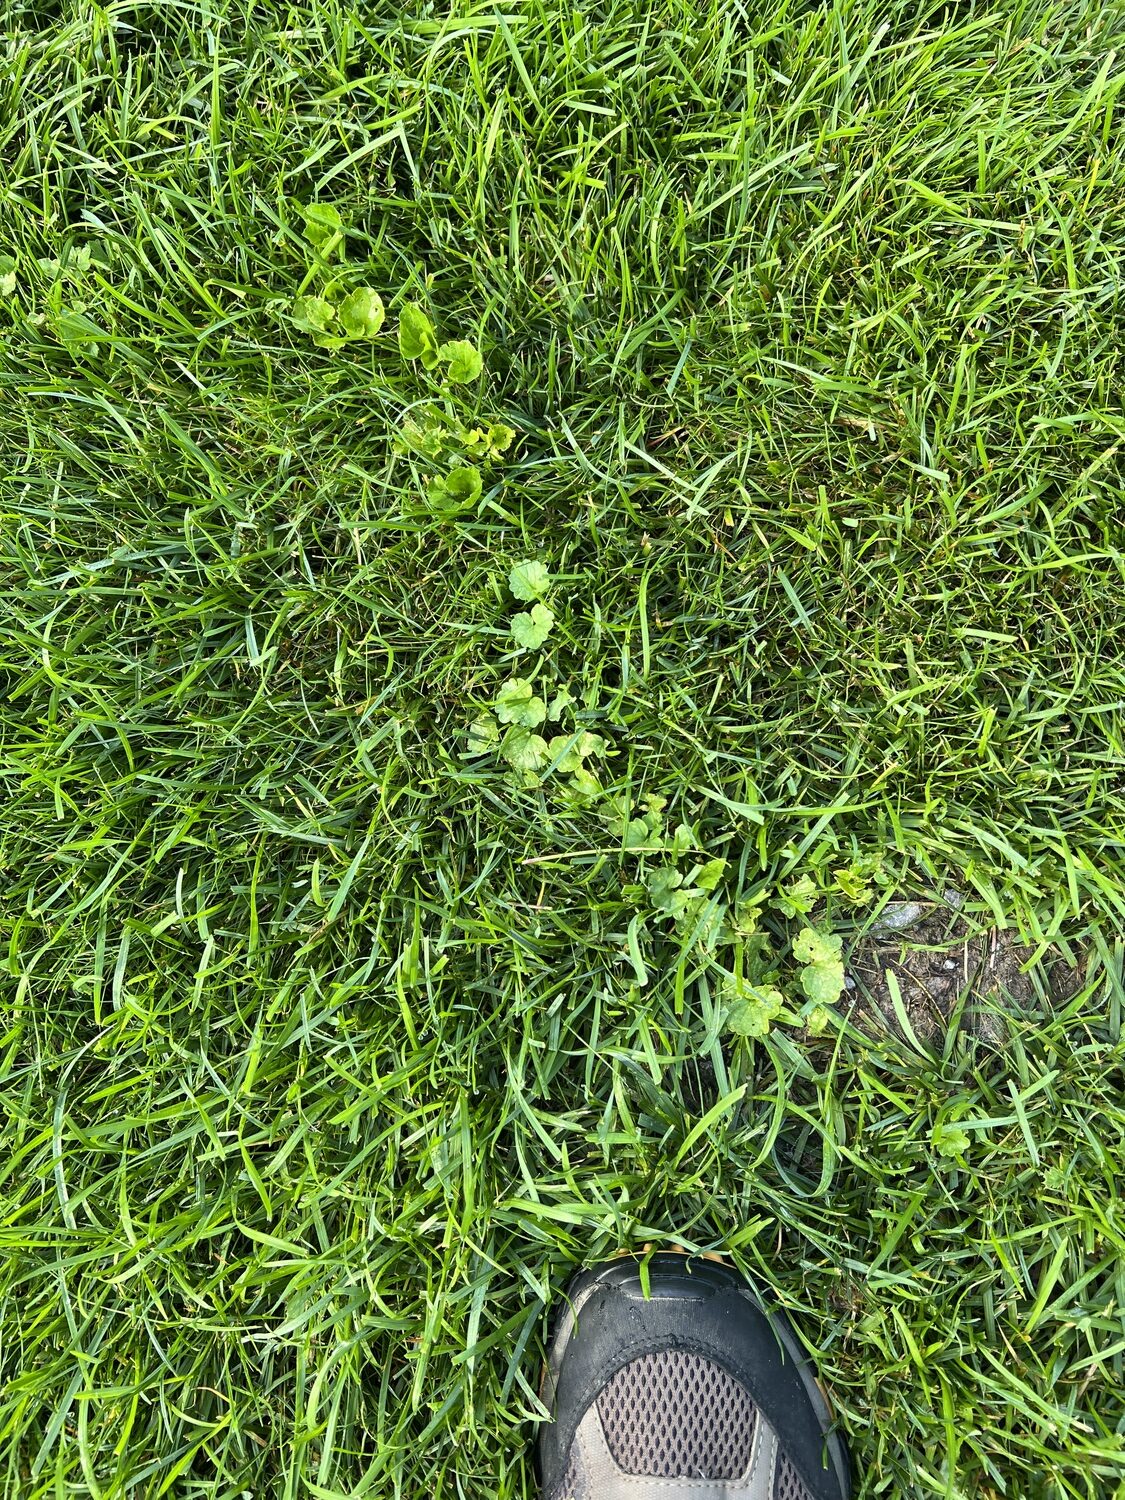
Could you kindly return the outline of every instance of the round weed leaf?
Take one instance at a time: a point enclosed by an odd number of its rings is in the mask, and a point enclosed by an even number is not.
[[[490,714],[484,714],[472,723],[468,731],[468,745],[469,753],[475,755],[485,754],[496,747],[500,740],[500,732],[496,721]]]
[[[515,430],[506,424],[498,423],[489,426],[487,435],[490,449],[494,456],[498,456],[506,452],[510,447],[516,436]]]
[[[441,482],[445,491],[453,500],[468,503],[474,502],[480,495],[482,490],[481,475],[477,469],[470,467],[460,467],[451,471]]]
[[[808,998],[818,1004],[830,1004],[838,999],[845,986],[845,976],[843,962],[837,958],[826,961],[810,964],[802,970],[801,977],[802,988]]]
[[[315,296],[302,296],[295,299],[291,315],[294,322],[301,329],[308,332],[326,332],[335,317],[335,310],[330,302]]]
[[[546,716],[546,707],[543,699],[535,695],[530,679],[516,677],[509,680],[501,686],[495,704],[497,718],[501,723],[516,724],[529,728],[535,728],[542,724]]]
[[[352,338],[374,339],[379,333],[385,321],[385,309],[383,301],[378,292],[368,287],[360,287],[351,292],[341,303],[338,310],[338,318],[345,332]]]
[[[398,333],[400,350],[404,358],[411,360],[421,360],[425,368],[432,368],[438,359],[438,347],[432,324],[426,314],[417,304],[407,303],[400,309]]]
[[[554,625],[555,616],[551,610],[542,604],[535,604],[530,613],[521,612],[515,615],[511,623],[511,633],[521,649],[531,650],[540,648],[548,638]]]
[[[595,800],[601,795],[602,789],[601,783],[595,775],[583,767],[579,767],[573,774],[570,784],[572,791],[581,801],[590,802]]]
[[[449,367],[446,373],[446,377],[450,383],[465,383],[478,379],[483,370],[483,361],[481,355],[473,344],[463,339],[442,343],[438,352],[440,359],[448,363]]]
[[[572,773],[582,769],[582,760],[575,743],[575,736],[568,734],[553,736],[549,742],[549,747],[552,763],[557,771],[562,774]]]
[[[780,1013],[784,1004],[781,992],[774,988],[742,984],[727,1014],[727,1027],[737,1035],[752,1037],[763,1037],[768,1034],[772,1022]]]
[[[506,735],[501,747],[501,755],[517,771],[537,771],[549,763],[550,755],[548,744],[542,737],[521,726],[514,726]]]
[[[823,933],[811,928],[804,928],[792,946],[794,957],[801,963],[817,963],[828,962],[838,957],[842,946],[841,937],[837,934]]]
[[[963,1154],[971,1144],[971,1138],[965,1131],[954,1125],[947,1123],[940,1123],[933,1128],[932,1143],[936,1151],[943,1157],[952,1158]]]
[[[511,593],[519,600],[528,602],[544,598],[551,587],[551,575],[546,565],[539,561],[526,561],[517,563],[511,569],[508,580]]]

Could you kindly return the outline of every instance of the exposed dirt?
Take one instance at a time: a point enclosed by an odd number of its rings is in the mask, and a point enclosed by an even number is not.
[[[1073,994],[1082,982],[1081,972],[1066,964],[1059,954],[1049,954],[1024,972],[1034,950],[1018,942],[1011,933],[997,929],[976,933],[958,911],[959,901],[954,893],[924,902],[894,902],[885,908],[874,928],[854,946],[848,962],[850,1019],[868,1033],[889,1030],[905,1035],[891,987],[896,980],[903,1012],[918,1041],[939,1047],[964,996],[960,1026],[985,1042],[1000,1046],[1007,1038],[1006,1016],[1036,1007],[1042,998],[1057,1001]]]

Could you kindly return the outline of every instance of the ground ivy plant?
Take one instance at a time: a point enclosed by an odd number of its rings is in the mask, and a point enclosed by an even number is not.
[[[503,461],[516,436],[514,429],[501,421],[470,425],[461,420],[454,389],[479,381],[484,371],[483,357],[475,344],[466,338],[440,340],[428,312],[416,302],[404,300],[398,308],[395,347],[406,367],[421,371],[419,397],[402,421],[394,441],[395,451],[419,466],[428,510],[439,517],[460,514],[475,507],[484,489],[483,469]],[[347,228],[336,204],[314,203],[301,206],[309,258],[307,273],[289,308],[289,321],[319,348],[337,352],[350,345],[386,343],[387,306],[379,290],[356,280],[360,274],[345,259]],[[513,634],[524,650],[534,650],[549,635],[554,616],[542,604],[518,625],[513,621]],[[319,281],[319,291],[308,290]]]

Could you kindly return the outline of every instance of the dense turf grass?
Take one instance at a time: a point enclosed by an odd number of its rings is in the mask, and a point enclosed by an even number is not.
[[[1121,923],[1125,908],[1125,565],[1121,388],[1125,9],[1106,0],[997,0],[996,5],[715,0],[360,5],[339,0],[175,0],[153,4],[8,0],[0,70],[0,996],[4,1149],[0,1164],[0,1492],[6,1497],[514,1497],[534,1494],[527,1453],[546,1308],[577,1263],[656,1240],[723,1251],[788,1308],[820,1358],[869,1496],[1106,1497],[1125,1485],[1125,1252]],[[957,885],[970,916],[1085,964],[1076,997],[1025,1008],[1002,1049],[862,1035],[838,1006],[819,1041],[804,1030],[793,1000],[792,915],[775,892],[805,875],[846,945],[890,895]],[[396,352],[397,312],[408,299],[486,358],[448,410],[516,430],[475,501],[445,504],[391,437],[430,379]],[[290,320],[293,301],[336,280],[379,289],[390,314],[378,340],[324,348]],[[520,772],[489,743],[500,686],[515,675],[558,711],[547,761]],[[787,1010],[755,1041],[726,1025],[743,964],[762,963],[767,932]],[[509,569],[536,559],[550,570],[550,637],[517,652]],[[347,234],[318,261],[304,207],[334,205]]]

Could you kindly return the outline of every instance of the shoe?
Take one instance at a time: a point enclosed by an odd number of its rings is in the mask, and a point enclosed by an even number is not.
[[[539,1428],[537,1457],[542,1500],[849,1500],[848,1454],[814,1376],[785,1317],[762,1310],[742,1278],[724,1265],[662,1251],[648,1260],[649,1296],[644,1295],[638,1263],[622,1258],[580,1273],[570,1286],[551,1341],[541,1396],[554,1418]]]

